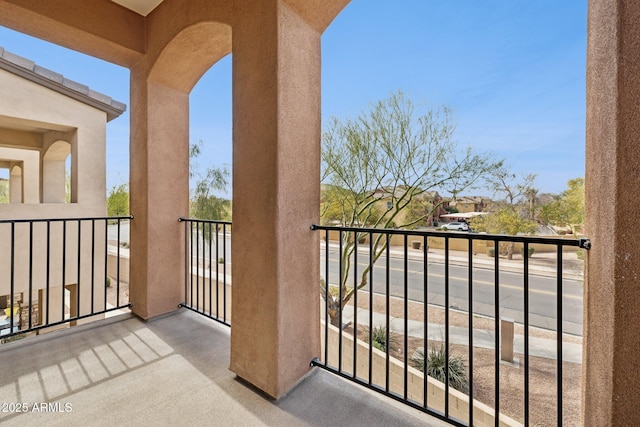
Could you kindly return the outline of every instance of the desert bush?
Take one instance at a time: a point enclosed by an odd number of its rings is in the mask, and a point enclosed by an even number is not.
[[[426,355],[426,371],[427,375],[443,383],[446,381],[445,375],[446,371],[446,353],[444,345],[441,343],[439,347],[431,347]],[[466,367],[462,358],[453,354],[449,354],[449,361],[448,365],[449,373],[449,385],[459,391],[467,393],[469,386],[469,381]],[[419,348],[411,358],[411,365],[424,373],[425,371],[425,353],[424,348]]]
[[[365,328],[366,337],[364,341],[368,342],[370,334],[371,336],[372,345],[376,348],[384,352],[388,351],[387,350],[387,331],[386,327],[381,325],[382,326],[374,326],[373,329],[369,332],[368,328]],[[397,334],[390,332],[388,342],[389,348],[393,349],[398,347],[399,339]]]

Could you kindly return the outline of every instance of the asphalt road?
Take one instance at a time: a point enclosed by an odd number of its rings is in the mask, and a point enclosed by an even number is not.
[[[555,331],[557,327],[557,281],[555,277],[536,275],[535,270],[529,274],[529,320],[531,325]],[[499,292],[498,317],[512,319],[519,323],[524,322],[524,277],[522,273],[505,271],[501,271],[499,277]],[[583,317],[583,282],[566,278],[562,280],[563,289],[562,296],[563,332],[581,336]],[[473,268],[473,313],[494,318],[496,314],[495,302],[495,275],[493,269],[481,268]],[[449,289],[449,307],[467,312],[469,305],[468,290],[468,269],[466,265],[450,264],[448,277]],[[427,302],[439,306],[445,306],[445,267],[442,262],[434,260],[427,264]],[[414,301],[424,302],[424,262],[408,259],[407,284],[409,298]],[[404,259],[392,256],[389,260],[389,292],[391,296],[404,297]],[[375,265],[373,276],[374,292],[386,295],[386,259],[383,255]],[[338,284],[338,250],[331,247],[329,252],[330,262],[329,283]],[[227,247],[226,256],[229,263],[231,258],[231,236],[227,235],[225,240],[220,232],[216,241],[218,248],[218,257],[223,256],[223,241]],[[368,262],[368,254],[362,252],[358,261],[358,279]],[[325,273],[325,252],[324,247],[320,250],[321,258],[321,275]],[[353,286],[354,270],[350,269],[349,286]],[[200,247],[200,256],[208,257],[208,244],[205,251]],[[212,257],[216,256],[215,245],[212,249]],[[368,284],[362,289],[369,290]]]
[[[557,278],[542,276],[529,272],[529,320],[531,325],[556,331],[558,314],[557,307]],[[498,317],[512,319],[519,323],[524,322],[524,274],[516,272],[501,271],[499,276]],[[583,294],[582,282],[565,278],[562,282],[562,302],[563,332],[582,336]],[[494,318],[496,314],[495,293],[495,275],[493,269],[481,268],[473,268],[473,313]],[[456,265],[450,264],[448,278],[449,287],[448,306],[466,312],[469,306],[468,269],[467,265]],[[427,264],[427,288],[426,299],[428,303],[445,307],[445,283],[447,279],[444,263],[434,261]],[[407,287],[409,299],[420,302],[425,302],[424,262],[410,259],[407,262]],[[405,293],[404,260],[391,255],[389,261],[389,292],[391,296],[403,297]],[[380,294],[387,294],[386,258],[383,256],[376,262],[373,273],[373,291]],[[330,260],[329,283],[334,284],[338,283],[338,251],[330,247],[329,256]],[[368,254],[361,254],[358,260],[358,281],[363,270],[368,264]],[[325,275],[325,253],[323,248],[321,252],[321,274]],[[354,286],[354,272],[351,267],[348,286]],[[369,290],[368,284],[362,289]]]

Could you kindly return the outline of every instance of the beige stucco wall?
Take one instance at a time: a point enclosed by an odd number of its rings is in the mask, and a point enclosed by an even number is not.
[[[92,232],[90,222],[83,221],[81,226],[80,241],[80,264],[78,264],[78,223],[73,221],[66,224],[66,236],[63,240],[63,223],[53,221],[49,226],[49,250],[47,250],[47,222],[34,223],[32,230],[29,223],[18,223],[14,225],[14,247],[12,268],[11,241],[11,224],[6,223],[0,224],[0,294],[10,295],[12,281],[14,293],[24,292],[26,301],[31,288],[32,297],[37,299],[37,290],[53,287],[80,283],[82,307],[87,311],[90,307],[90,296],[93,286],[94,302],[103,305],[105,269],[105,250],[103,221],[97,223],[95,236]],[[63,265],[63,252],[66,260]],[[80,271],[78,276],[78,265],[80,265]],[[91,258],[92,252],[95,257]]]
[[[107,270],[106,274],[112,279],[112,285],[113,287],[118,279],[119,279],[121,283],[126,283],[127,285],[130,281],[130,260],[129,251],[121,247],[119,252],[117,246],[109,245],[107,252]]]
[[[83,209],[93,212],[93,215],[104,215],[106,211],[106,113],[90,106],[8,72],[0,69],[0,86],[3,96],[0,106],[0,116],[3,120],[0,128],[5,127],[10,129],[14,126],[32,128],[24,132],[32,134],[31,142],[35,140],[41,161],[50,145],[62,139],[71,145],[72,201],[83,205]],[[21,148],[24,138],[12,138],[10,132],[0,133],[0,147]],[[17,217],[30,217],[38,214],[29,207],[25,207],[24,214]],[[2,208],[0,204],[0,217],[5,217]],[[43,199],[38,189],[38,201]],[[28,148],[33,149],[32,142]],[[41,188],[40,180],[37,188]]]
[[[21,219],[92,217],[106,215],[106,113],[7,71],[0,69],[0,91],[4,94],[0,100],[0,159],[12,162],[19,162],[22,166],[22,203],[0,204],[0,220]],[[93,306],[94,310],[102,309],[104,304],[105,255],[104,222],[96,222],[96,234],[92,235],[91,222],[83,222],[78,234],[78,222],[67,223],[65,239],[61,222],[51,222],[47,241],[47,226],[45,222],[34,223],[31,230],[28,223],[15,224],[13,231],[9,223],[0,223],[0,295],[10,295],[12,286],[14,294],[22,293],[23,304],[38,304],[45,315],[46,301],[39,301],[39,295],[46,296],[49,287],[49,322],[61,321],[62,285],[80,292],[79,315],[88,314]],[[65,202],[65,160],[67,151],[71,153],[72,188],[71,203]]]
[[[201,266],[199,271],[191,275],[191,281],[187,287],[184,300],[186,303],[194,308],[230,323],[232,315],[232,287],[230,274],[223,280],[222,266],[220,263],[218,278],[216,281],[215,265],[212,266],[212,273],[210,277],[209,272],[209,268]]]
[[[6,161],[12,163],[18,163],[21,170],[21,175],[20,182],[16,183],[12,177],[10,180],[11,193],[15,192],[14,185],[19,184],[22,195],[19,199],[24,203],[30,204],[39,203],[39,192],[40,172],[39,155],[38,151],[30,150],[23,150],[14,148],[4,147],[0,145],[0,160]],[[16,197],[12,193],[12,204]],[[0,138],[0,144],[3,142]]]

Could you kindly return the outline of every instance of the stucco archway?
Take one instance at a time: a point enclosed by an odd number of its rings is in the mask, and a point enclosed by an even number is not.
[[[231,339],[231,370],[272,396],[281,396],[309,370],[309,363],[319,352],[319,305],[317,299],[319,268],[319,241],[309,227],[319,219],[320,138],[320,31],[283,2],[236,4],[232,40],[228,24],[192,22],[172,37],[155,37],[165,40],[164,45],[150,45],[146,58],[131,69],[131,209],[135,219],[132,223],[131,262],[135,267],[130,281],[139,285],[129,291],[134,312],[145,319],[176,309],[182,299],[185,262],[183,229],[176,218],[188,215],[189,93],[200,77],[218,60],[233,50],[233,213],[234,227],[232,251],[234,324]]]
[[[211,68],[215,63],[231,52],[232,46],[232,28],[227,24],[216,22],[202,22],[192,25],[179,32],[162,50],[155,61],[149,73],[149,82],[168,87],[186,93],[190,93],[192,89],[205,72]]]
[[[42,195],[43,203],[65,203],[67,199],[66,176],[67,176],[66,165],[67,159],[71,153],[71,145],[68,141],[58,140],[50,145],[44,154],[42,160]]]
[[[201,76],[215,63],[231,51],[231,26],[213,21],[199,21],[153,38],[157,41],[164,40],[163,44],[152,44],[145,59],[131,69],[131,175],[130,179],[131,211],[135,219],[131,226],[131,261],[140,267],[132,271],[131,281],[142,284],[131,291],[130,296],[135,313],[146,319],[176,309],[183,298],[181,283],[184,279],[183,231],[176,219],[188,216],[189,188],[189,93]],[[168,32],[177,25],[175,20],[167,22]],[[164,27],[157,26],[158,32]]]
[[[21,165],[17,164],[12,164],[9,170],[10,171],[9,188],[9,203],[23,203],[23,169]]]
[[[166,1],[144,19],[143,48],[133,40],[135,58],[125,60],[131,71],[130,207],[135,220],[131,223],[131,276],[130,299],[134,313],[146,319],[174,311],[182,301],[185,265],[183,228],[176,219],[188,215],[189,93],[198,80],[216,61],[233,51],[233,218],[233,301],[234,323],[231,339],[231,370],[275,398],[283,394],[310,370],[309,361],[319,353],[319,307],[317,296],[319,269],[319,241],[308,225],[318,221],[320,152],[320,38],[323,30],[348,1],[344,0],[303,2],[293,0],[228,2],[222,0],[203,2]]]

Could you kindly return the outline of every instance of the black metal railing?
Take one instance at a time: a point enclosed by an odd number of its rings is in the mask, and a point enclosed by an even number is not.
[[[121,239],[121,227],[124,221],[130,221],[132,217],[120,217],[59,218],[37,219],[0,219],[0,309],[4,309],[0,314],[0,339],[9,340],[14,336],[43,330],[65,324],[75,325],[80,320],[118,310],[129,308],[128,295],[121,295],[121,247],[128,244]],[[113,276],[115,286],[111,284],[109,275]]]
[[[230,302],[230,288],[231,282],[228,271],[231,255],[230,244],[231,221],[223,221],[180,218],[179,221],[184,222],[185,232],[185,274],[184,301],[181,306],[224,324],[230,326],[231,317]]]
[[[576,335],[581,335],[582,309],[582,271],[574,272],[576,277],[568,279],[564,266],[569,253],[591,248],[589,240],[434,231],[415,231],[321,226],[313,225],[312,229],[322,233],[321,297],[324,302],[322,358],[312,360],[312,364],[379,392],[455,425],[474,425],[481,418],[484,425],[493,424],[497,426],[509,418],[526,425],[532,423],[532,396],[530,388],[535,373],[531,367],[547,356],[555,373],[555,398],[544,407],[535,406],[546,424],[563,424],[563,343],[568,329]],[[539,336],[550,338],[546,343],[553,356],[532,353],[531,341]],[[466,367],[462,373],[468,382],[454,391],[455,366],[466,354]],[[518,414],[505,413],[501,405],[501,399],[521,396]],[[521,386],[516,392],[512,385],[505,385],[502,371],[515,370],[521,377]],[[522,360],[507,359],[514,353],[513,332],[514,323],[523,337],[523,347],[516,351]],[[437,381],[424,373],[435,367],[438,362],[443,373]],[[576,290],[575,296],[565,294],[565,286]],[[571,254],[576,266],[581,265],[576,254]],[[538,249],[533,259],[528,257],[532,248]],[[553,388],[541,393],[554,395]],[[522,255],[513,255],[519,248]]]

